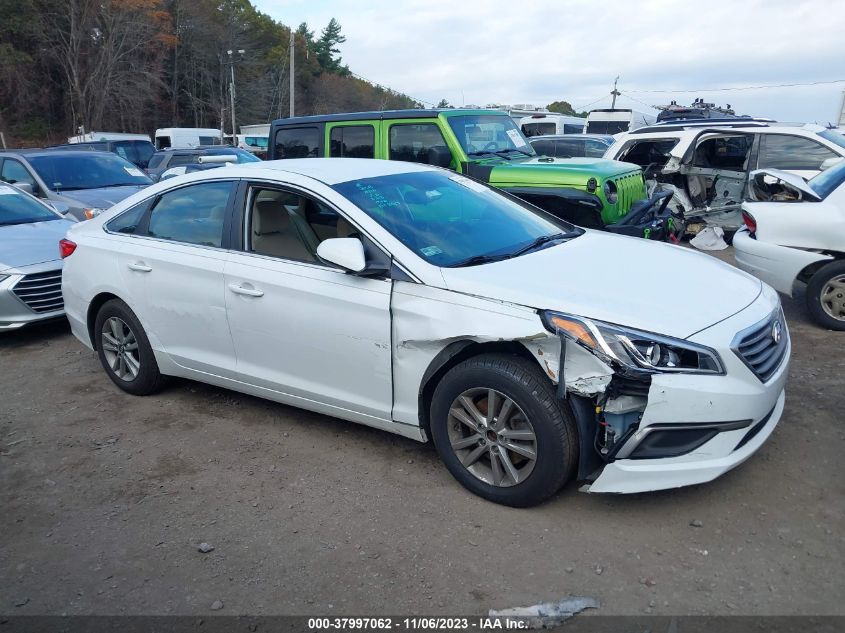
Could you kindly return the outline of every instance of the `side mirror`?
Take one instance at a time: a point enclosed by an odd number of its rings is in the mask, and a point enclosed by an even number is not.
[[[826,159],[821,163],[820,168],[821,171],[824,171],[834,166],[844,159],[841,157],[832,157],[827,159]]]
[[[55,209],[54,210],[63,215],[67,215],[70,209],[70,205],[66,203],[58,201],[51,201],[46,204],[48,204]]]
[[[31,195],[35,195],[35,190],[32,184],[20,182],[17,182],[12,185],[20,190]]]
[[[338,266],[349,272],[355,273],[359,273],[365,270],[366,266],[366,258],[363,245],[360,239],[356,238],[331,238],[323,241],[318,245],[317,252],[318,257],[327,262]]]
[[[452,155],[447,146],[433,146],[428,151],[428,164],[440,167],[447,168],[449,167],[452,161]]]

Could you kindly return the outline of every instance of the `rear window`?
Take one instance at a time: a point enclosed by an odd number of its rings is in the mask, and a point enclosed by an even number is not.
[[[355,126],[341,126],[332,128],[330,135],[330,157],[370,158],[374,158],[374,128],[370,125],[359,125]]]
[[[587,123],[587,133],[594,134],[607,134],[611,135],[623,132],[627,132],[629,128],[629,121],[591,121]]]
[[[307,158],[319,156],[319,131],[317,127],[285,128],[280,129],[276,132],[275,141],[275,158],[280,159]]]

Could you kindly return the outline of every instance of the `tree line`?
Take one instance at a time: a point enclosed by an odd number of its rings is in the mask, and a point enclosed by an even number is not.
[[[237,124],[263,123],[289,114],[290,28],[257,10],[249,0],[0,0],[0,128],[10,145],[38,145],[63,140],[83,127],[87,131],[118,131],[151,133],[159,127],[192,127],[231,128],[229,102],[230,64],[234,64]],[[295,115],[350,111],[419,107],[410,97],[356,78],[342,61],[339,47],[345,40],[339,23],[333,19],[317,34],[305,22],[294,29]]]

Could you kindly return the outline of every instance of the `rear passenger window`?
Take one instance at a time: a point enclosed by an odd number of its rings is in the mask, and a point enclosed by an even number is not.
[[[430,164],[429,150],[436,147],[446,148],[447,146],[442,134],[435,124],[397,124],[390,127],[389,136],[389,159]]]
[[[355,126],[343,126],[331,128],[330,137],[330,157],[370,158],[374,158],[374,128],[370,125],[359,125]]]
[[[820,170],[822,162],[827,159],[837,157],[835,153],[819,143],[802,137],[784,134],[761,135],[763,143],[757,168],[771,168],[789,170]]]
[[[233,182],[209,182],[183,187],[163,194],[156,203],[150,215],[148,233],[152,237],[205,246],[220,247],[222,243],[223,228],[227,205],[233,186]]]
[[[173,154],[167,167],[171,167],[195,163],[197,156],[190,154]]]
[[[553,141],[547,140],[535,140],[530,143],[538,155],[545,156],[554,157],[555,153],[554,145]]]
[[[275,138],[275,158],[280,159],[319,157],[319,131],[317,127],[305,127],[301,128],[284,128],[277,130]]]

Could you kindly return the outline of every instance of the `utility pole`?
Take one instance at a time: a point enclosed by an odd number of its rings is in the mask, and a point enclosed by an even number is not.
[[[615,107],[616,97],[621,95],[621,94],[617,89],[617,85],[619,77],[617,76],[614,82],[614,86],[612,92],[611,91],[612,98],[612,102],[611,109],[615,109]]]
[[[232,142],[233,146],[237,146],[237,131],[236,124],[235,101],[235,88],[234,61],[233,55],[234,51],[230,49],[227,52],[229,59],[231,75],[230,92],[230,100],[232,124]],[[236,51],[241,56],[245,53],[245,49],[240,49]]]
[[[295,102],[294,89],[295,83],[294,79],[295,73],[295,36],[294,31],[291,27],[290,33],[289,56],[289,60],[290,106],[289,110],[290,110],[289,116],[294,118],[295,112]]]

